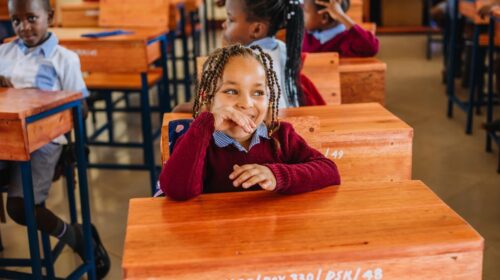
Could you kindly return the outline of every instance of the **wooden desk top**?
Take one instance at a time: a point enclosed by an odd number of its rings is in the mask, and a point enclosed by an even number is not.
[[[68,10],[78,10],[95,9],[99,9],[99,2],[87,2],[82,1],[82,2],[62,3],[61,5],[61,9]]]
[[[316,274],[312,279],[337,279],[329,276],[342,270],[351,272],[372,270],[384,279],[400,279],[412,275],[413,279],[426,279],[430,276],[454,279],[481,279],[483,238],[420,181],[406,181],[389,183],[352,183],[299,195],[287,196],[263,191],[204,195],[186,202],[177,202],[162,198],[131,199],[130,203],[122,266],[125,279],[144,279],[148,277],[167,279],[272,279],[263,277],[284,275],[283,279],[298,279],[291,274]]]
[[[349,104],[322,106],[313,106],[284,109],[280,111],[280,117],[316,116],[320,118],[320,133],[352,135],[351,134],[357,132],[362,132],[368,135],[372,132],[381,131],[389,131],[393,130],[398,132],[405,131],[411,132],[412,128],[378,103],[360,103],[356,104]]]
[[[52,28],[49,30],[55,33],[62,44],[70,42],[80,43],[91,42],[97,42],[95,41],[104,42],[130,42],[135,41],[146,42],[154,39],[164,34],[167,32],[166,28],[116,28],[112,27],[108,28],[102,27],[95,27],[91,28]],[[93,33],[113,30],[120,29],[133,32],[132,34],[128,34],[113,36],[98,38],[89,38],[81,37],[82,34],[89,33]]]
[[[42,91],[34,89],[24,89],[0,88],[0,119],[23,119],[46,111],[67,103],[77,100],[82,99],[82,92],[46,91]]]
[[[387,67],[386,63],[374,57],[368,57],[366,58],[340,58],[339,63],[339,71],[342,73],[350,72],[379,71],[386,71]]]
[[[489,22],[487,18],[485,19],[481,18],[478,14],[478,10],[489,1],[480,1],[472,2],[464,0],[460,0],[459,5],[459,10],[460,14],[461,14],[476,24],[481,25],[488,24],[488,21]]]

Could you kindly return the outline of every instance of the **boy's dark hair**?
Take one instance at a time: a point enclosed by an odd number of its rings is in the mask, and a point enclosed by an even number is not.
[[[8,7],[12,7],[10,6],[14,4],[13,3],[17,1],[18,2],[23,1],[21,2],[32,1],[37,1],[41,3],[44,10],[48,12],[52,11],[52,6],[51,8],[50,0],[8,0]]]
[[[269,22],[269,27],[268,36],[275,36],[279,29],[286,28],[286,36],[287,58],[285,68],[285,92],[287,92],[287,97],[292,105],[298,100],[302,100],[302,94],[299,79],[299,74],[301,66],[301,60],[302,44],[304,25],[304,19],[303,10],[299,0],[240,0],[244,2],[248,21],[264,20]]]
[[[268,125],[269,136],[278,128],[278,108],[281,92],[275,71],[273,69],[273,62],[271,57],[263,51],[261,47],[257,46],[246,47],[239,44],[235,44],[227,47],[217,49],[212,52],[204,64],[200,81],[196,84],[196,95],[194,100],[193,113],[195,119],[200,113],[203,106],[212,104],[216,92],[223,74],[224,69],[230,58],[239,56],[246,57],[251,57],[258,61],[264,68],[266,75],[266,85],[269,91],[269,111],[271,114],[271,121]]]
[[[343,11],[346,12],[349,10],[350,6],[350,0],[342,0],[341,5]],[[324,7],[320,5],[316,4],[317,11],[318,10],[323,9]],[[318,1],[325,2],[329,2],[329,0],[320,0]]]

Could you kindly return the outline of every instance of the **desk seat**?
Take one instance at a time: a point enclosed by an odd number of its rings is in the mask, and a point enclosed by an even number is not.
[[[124,74],[120,73],[91,73],[85,78],[85,82],[89,90],[103,90],[110,89],[133,90],[141,91],[141,77],[135,73],[128,73]],[[160,82],[162,78],[162,69],[153,69],[148,72],[148,87],[151,87]]]

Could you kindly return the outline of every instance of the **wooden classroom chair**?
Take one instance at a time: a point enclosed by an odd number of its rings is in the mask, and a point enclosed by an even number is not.
[[[339,59],[337,53],[308,53],[302,71],[314,84],[327,104],[332,105],[341,103],[341,91],[339,69]],[[198,77],[199,79],[202,72],[203,64],[206,61],[207,57],[198,57],[197,61]]]

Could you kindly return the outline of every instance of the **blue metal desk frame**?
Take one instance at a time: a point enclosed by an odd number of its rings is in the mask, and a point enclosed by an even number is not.
[[[41,259],[38,241],[37,227],[35,219],[34,197],[33,188],[31,166],[30,161],[20,162],[23,187],[25,212],[30,252],[30,259],[0,259],[0,267],[13,266],[32,267],[32,274],[6,270],[0,270],[0,277],[16,279],[62,279],[55,276],[53,264],[59,255],[64,246],[60,241],[52,252],[49,238],[46,234],[42,235],[42,239],[44,255],[44,260]],[[84,263],[74,270],[66,279],[80,279],[86,272],[91,280],[96,280],[95,267],[91,230],[91,225],[90,208],[88,195],[87,168],[87,164],[84,152],[84,128],[82,116],[82,109],[81,100],[76,100],[30,117],[26,118],[26,124],[32,123],[36,121],[50,116],[68,109],[73,108],[73,119],[75,135],[75,142],[79,183],[80,196],[82,220],[84,234],[85,250],[85,259]],[[42,275],[42,264],[46,269],[46,275]],[[72,220],[75,213],[72,213]]]

